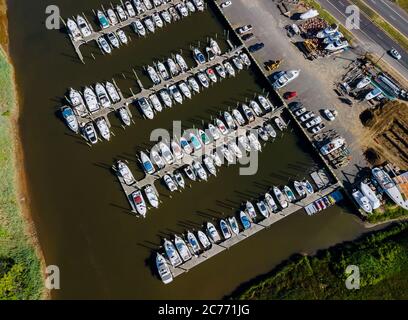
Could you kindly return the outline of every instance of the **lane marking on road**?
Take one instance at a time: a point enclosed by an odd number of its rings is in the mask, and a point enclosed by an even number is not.
[[[406,19],[395,10],[387,3],[382,0],[379,1],[384,4],[386,6],[399,17],[405,22],[408,24],[408,20]]]

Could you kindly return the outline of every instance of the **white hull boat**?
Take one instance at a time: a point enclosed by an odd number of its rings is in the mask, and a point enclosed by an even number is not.
[[[123,107],[118,110],[118,112],[120,117],[122,121],[126,126],[130,126],[131,124],[131,118],[126,108],[124,107]]]
[[[173,103],[169,94],[167,90],[166,89],[162,89],[159,93],[160,97],[161,98],[163,102],[166,107],[170,107],[171,108]]]
[[[161,279],[164,284],[168,284],[172,282],[173,281],[173,277],[165,259],[161,254],[157,253],[156,258],[156,265],[159,275]]]
[[[84,17],[80,15],[77,15],[77,24],[80,30],[83,37],[85,38],[91,36],[92,32],[92,31],[88,23]]]
[[[371,214],[372,212],[372,208],[369,199],[362,194],[359,190],[355,190],[352,194],[353,197],[357,203],[360,207],[362,209],[367,213]]]
[[[126,184],[130,186],[136,182],[134,177],[129,168],[123,161],[118,161],[117,164],[118,171],[120,175],[123,179]]]
[[[148,156],[147,155],[147,154],[142,151],[140,153],[140,161],[143,167],[144,171],[148,174],[153,174],[155,171],[155,169],[152,162]]]
[[[180,81],[178,85],[181,91],[186,98],[191,99],[192,97],[191,91],[190,90],[187,84],[183,81]]]
[[[211,243],[205,233],[200,230],[197,232],[198,238],[199,240],[204,249],[207,250],[211,247]]]
[[[77,41],[82,39],[82,34],[76,22],[73,20],[69,18],[67,20],[67,26],[68,30],[74,41]]]
[[[162,105],[156,94],[153,94],[149,96],[150,101],[153,107],[157,112],[161,112],[163,109]]]
[[[154,113],[150,105],[150,104],[147,99],[143,97],[144,98],[139,99],[138,102],[139,106],[141,109],[143,113],[147,119],[153,119],[154,117]]]
[[[222,240],[218,232],[215,227],[212,223],[208,222],[207,225],[207,233],[212,242],[216,243]]]
[[[100,109],[96,94],[95,93],[90,87],[86,87],[84,90],[84,95],[85,101],[89,111],[92,113]]]
[[[176,53],[175,58],[179,66],[181,71],[184,72],[185,72],[189,69],[187,64],[183,57],[179,54],[177,54]]]
[[[288,203],[285,197],[281,191],[276,187],[273,187],[273,191],[275,196],[279,203],[282,208],[284,209],[288,207]]]
[[[187,246],[187,245],[184,240],[180,237],[176,235],[175,236],[175,240],[174,242],[177,249],[180,254],[180,255],[184,262],[185,262],[191,259],[192,257],[191,253]]]
[[[131,196],[134,204],[136,208],[137,213],[143,216],[144,218],[146,215],[147,209],[145,201],[142,194],[140,190],[136,190],[138,191],[133,192]]]
[[[178,103],[181,104],[183,103],[183,98],[179,90],[176,85],[173,85],[169,87],[169,91],[174,100]]]
[[[189,77],[188,80],[187,79],[189,85],[194,92],[198,93],[200,92],[200,88],[198,83],[195,79],[194,77]]]
[[[62,115],[67,125],[73,132],[78,133],[79,131],[79,125],[77,119],[74,114],[72,108],[68,107],[63,107],[61,111],[62,113]]]
[[[164,239],[164,246],[166,254],[170,262],[173,267],[176,267],[182,264],[183,262],[180,256],[173,243],[166,239]]]
[[[149,185],[144,188],[144,192],[148,201],[152,207],[157,208],[159,207],[159,200],[157,195],[154,189],[151,185]]]
[[[117,89],[114,84],[110,82],[106,82],[105,85],[105,87],[110,99],[115,103],[119,102],[121,99],[120,95],[119,94]]]
[[[97,96],[101,106],[105,108],[109,108],[111,106],[111,102],[108,96],[108,94],[105,88],[102,84],[98,83],[95,86],[95,92]]]

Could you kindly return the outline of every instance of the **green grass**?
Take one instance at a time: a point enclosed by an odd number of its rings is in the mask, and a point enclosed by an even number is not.
[[[404,217],[408,217],[408,210],[407,210],[395,205],[386,205],[384,209],[382,210],[374,210],[373,214],[369,214],[367,217],[367,221],[371,223],[375,223],[382,222],[390,220]]]
[[[0,294],[0,300],[9,299],[36,299],[40,298],[43,290],[43,283],[41,273],[40,261],[24,230],[25,224],[17,197],[16,187],[15,164],[15,153],[12,132],[12,125],[10,116],[15,111],[16,99],[13,88],[12,67],[8,62],[4,53],[0,47],[0,182]]]
[[[408,299],[408,223],[401,223],[384,230],[367,235],[356,241],[344,243],[320,252],[312,257],[296,255],[272,272],[253,281],[253,284],[241,289],[233,294],[232,298],[245,300],[252,299],[256,300],[261,299],[265,300],[280,299],[359,299]],[[355,265],[359,267],[360,273],[360,290],[350,290],[346,288],[345,283],[347,276],[344,271],[348,265]]]
[[[396,0],[396,3],[403,9],[408,13],[408,0]]]

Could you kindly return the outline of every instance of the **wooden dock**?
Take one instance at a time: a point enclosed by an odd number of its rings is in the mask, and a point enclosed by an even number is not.
[[[238,235],[234,235],[229,239],[217,244],[213,244],[210,249],[197,256],[193,256],[192,259],[177,267],[172,267],[169,262],[169,266],[174,278],[190,270],[205,261],[228,249],[260,231],[269,227],[273,224],[294,213],[306,207],[310,204],[319,199],[330,194],[335,191],[341,186],[337,182],[295,203],[291,203],[287,208],[275,213],[264,219],[258,222],[253,223],[249,229],[241,231]]]

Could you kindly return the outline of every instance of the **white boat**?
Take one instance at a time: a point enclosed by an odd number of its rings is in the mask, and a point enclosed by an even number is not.
[[[338,31],[338,25],[336,24],[332,25],[331,25],[320,31],[316,34],[316,37],[322,39]]]
[[[196,75],[199,81],[203,87],[208,88],[209,88],[209,82],[207,76],[202,72],[198,72]]]
[[[194,48],[193,51],[193,56],[197,63],[197,64],[201,65],[199,64],[204,64],[206,61],[204,54],[197,48]]]
[[[217,118],[214,121],[216,125],[219,130],[223,135],[227,135],[229,131],[228,130],[223,121]]]
[[[157,146],[155,146],[151,149],[150,154],[150,156],[153,163],[160,169],[164,168],[166,165],[165,161],[164,160],[160,155],[158,150],[157,149],[156,150]]]
[[[203,0],[193,0],[194,4],[199,11],[203,11],[205,7],[204,8],[204,4]]]
[[[251,221],[250,219],[244,211],[241,211],[240,214],[240,219],[242,224],[244,228],[244,230],[249,229],[251,226]]]
[[[372,171],[373,176],[377,182],[378,182],[381,187],[394,203],[407,210],[408,208],[407,203],[402,196],[401,193],[395,183],[387,173],[383,170],[379,168],[373,168]]]
[[[338,39],[333,42],[329,44],[325,47],[326,50],[331,51],[337,51],[349,47],[349,42],[346,40],[342,41],[339,39]]]
[[[294,181],[293,184],[296,191],[300,197],[306,197],[307,193],[307,191],[304,186],[303,183],[302,183],[298,181]]]
[[[214,83],[218,82],[217,81],[217,77],[213,69],[212,68],[208,68],[206,71],[206,73],[209,79]]]
[[[171,15],[173,20],[176,21],[180,19],[180,16],[177,12],[177,11],[174,6],[171,6],[168,10]]]
[[[67,26],[68,30],[72,37],[74,41],[77,41],[82,39],[82,34],[80,29],[75,21],[69,18],[67,20]]]
[[[153,107],[157,112],[161,112],[163,109],[162,105],[156,94],[151,94],[149,97],[151,103]]]
[[[300,73],[300,70],[290,70],[288,71],[282,71],[277,74],[274,79],[275,79],[275,82],[273,84],[274,89],[280,89],[282,88],[298,77]]]
[[[188,8],[189,12],[193,13],[197,10],[196,9],[193,3],[192,2],[187,0],[185,3],[187,8]]]
[[[147,174],[151,174],[155,172],[155,169],[152,162],[148,156],[147,155],[147,154],[142,151],[140,153],[140,161],[144,169],[144,170]]]
[[[221,78],[226,78],[226,74],[227,74],[224,66],[220,64],[217,64],[215,67],[215,69],[218,74]]]
[[[282,131],[286,129],[287,127],[286,123],[283,120],[283,119],[278,116],[274,118],[274,121],[280,131]]]
[[[160,16],[157,12],[152,15],[152,18],[155,24],[158,28],[162,28],[164,25],[163,21]]]
[[[220,137],[220,132],[217,127],[210,123],[209,125],[208,123],[208,128],[209,132],[214,140],[218,140]]]
[[[143,0],[143,2],[147,10],[149,10],[153,9],[153,6],[150,0]]]
[[[112,22],[109,22],[104,13],[100,10],[98,10],[97,13],[97,17],[99,22],[102,29],[105,29],[109,27]],[[108,10],[108,15],[109,13],[109,8]]]
[[[174,178],[179,187],[183,188],[184,190],[185,186],[185,181],[181,173],[182,172],[175,171],[174,174]]]
[[[351,194],[357,203],[360,207],[362,209],[367,213],[372,213],[372,208],[369,199],[360,192],[362,191],[356,190]]]
[[[187,232],[187,240],[190,245],[190,247],[192,251],[195,255],[197,255],[201,252],[201,248],[198,241],[196,237],[192,232],[188,231]]]
[[[269,135],[273,138],[276,138],[277,134],[276,132],[270,123],[268,123],[264,125],[264,128]]]
[[[186,72],[189,69],[187,64],[183,57],[179,54],[177,54],[176,53],[175,58],[182,72]]]
[[[140,36],[144,37],[146,34],[146,30],[144,26],[140,20],[135,20],[132,24],[132,26],[135,32],[137,32],[139,35]]]
[[[228,225],[226,221],[222,219],[220,221],[220,228],[224,238],[226,240],[230,238],[231,238],[232,235]]]
[[[128,19],[128,15],[127,14],[121,5],[117,5],[116,8],[116,12],[117,12],[119,17],[121,21],[124,21]]]
[[[239,147],[238,146],[235,142],[236,141],[230,141],[228,144],[229,149],[232,150],[232,151],[234,154],[238,159],[242,158],[243,154]]]
[[[210,41],[210,46],[215,54],[217,55],[221,55],[222,53],[222,52],[216,40],[215,40],[211,38]]]
[[[177,185],[173,179],[169,174],[165,174],[167,175],[164,175],[163,179],[169,190],[172,192],[176,191],[178,189]]]
[[[143,216],[144,218],[146,215],[147,209],[145,201],[142,194],[140,190],[135,190],[131,195],[133,202],[136,208],[137,213]]]
[[[108,39],[113,48],[118,48],[120,47],[120,43],[118,38],[116,34],[117,33],[111,32],[106,35],[106,36]]]
[[[191,132],[190,134],[189,132],[189,137],[192,147],[193,145],[194,151],[196,151],[201,150],[202,146],[200,142],[200,141],[195,134]]]
[[[246,211],[251,219],[254,221],[256,218],[257,217],[255,208],[251,202],[250,201],[246,201],[245,208],[246,206]]]
[[[215,149],[215,151],[211,153],[211,157],[213,160],[215,165],[219,167],[221,167],[223,163],[223,162],[217,151]]]
[[[189,99],[193,98],[192,97],[192,95],[188,85],[187,85],[185,81],[180,81],[178,84],[179,89],[180,89],[184,96],[188,98]]]
[[[120,95],[119,94],[117,89],[114,84],[108,81],[105,83],[105,87],[110,99],[115,103],[119,102],[121,99]]]
[[[247,135],[249,142],[250,146],[257,151],[261,151],[261,145],[256,135],[252,132],[248,132],[248,135]]]
[[[208,61],[212,61],[213,60],[216,58],[216,55],[212,49],[213,48],[207,47],[206,48],[206,52]]]
[[[265,199],[266,203],[268,206],[270,210],[270,212],[274,212],[278,211],[278,207],[275,201],[271,195],[272,194],[266,193],[265,194]]]
[[[180,256],[173,243],[170,241],[166,239],[164,239],[164,246],[166,254],[170,262],[173,267],[176,267],[182,264],[183,262]]]
[[[239,55],[239,57],[244,64],[249,67],[251,64],[251,62],[247,54],[243,52],[242,51]]]
[[[160,84],[161,80],[159,76],[154,68],[150,66],[148,66],[146,70],[150,78],[154,84],[155,85],[156,85]]]
[[[376,87],[368,93],[365,97],[365,101],[366,99],[367,101],[375,98],[381,95],[382,94],[382,90],[380,88]]]
[[[180,71],[176,64],[172,58],[168,58],[167,60],[167,64],[169,68],[171,75],[174,77],[180,74]]]
[[[100,109],[99,103],[98,102],[97,97],[94,91],[89,87],[85,87],[84,92],[84,98],[87,106],[90,112],[92,113]]]
[[[126,9],[129,16],[130,17],[135,17],[136,15],[135,9],[134,8],[130,2],[131,1],[126,1],[124,4]]]
[[[249,103],[249,105],[252,109],[255,112],[256,116],[262,116],[263,112],[261,108],[257,102],[253,100],[252,99]]]
[[[95,86],[95,92],[98,98],[100,105],[105,108],[109,108],[111,106],[111,102],[108,96],[108,94],[105,88],[101,83],[97,83]]]
[[[133,4],[136,9],[138,15],[140,15],[146,11],[146,7],[145,6],[142,2],[141,0],[133,0]]]
[[[96,120],[96,124],[101,135],[105,140],[109,141],[111,137],[110,131],[106,120],[104,119],[106,118],[100,118]]]
[[[233,215],[232,217],[229,217],[228,220],[229,225],[231,228],[232,232],[236,235],[240,234],[239,233],[239,227],[236,219]]]
[[[283,194],[278,188],[274,186],[273,189],[274,194],[280,205],[283,209],[287,208],[288,206],[288,202],[286,198]]]
[[[147,19],[146,17],[143,21],[146,27],[149,32],[154,33],[155,31],[155,26],[151,18],[149,16]]]
[[[70,88],[69,93],[69,101],[72,106],[77,114],[80,116],[84,116],[88,114],[88,112],[85,106],[85,103],[80,92],[72,88]]]
[[[329,35],[325,38],[323,39],[323,43],[325,44],[329,44],[341,39],[341,38],[345,37],[344,36],[341,32],[337,31],[334,33]]]
[[[378,209],[381,205],[381,203],[376,194],[371,188],[370,186],[363,182],[361,182],[360,185],[360,189],[361,191],[368,199],[372,208],[374,209]]]
[[[192,166],[196,174],[201,180],[206,181],[207,181],[208,177],[206,172],[199,161],[195,161],[195,159],[192,164]]]
[[[244,135],[242,135],[238,137],[238,143],[243,147],[245,151],[250,152],[251,150],[251,146],[250,146],[248,138]]]
[[[241,113],[238,109],[233,109],[232,112],[232,114],[235,120],[239,126],[241,126],[245,125],[245,120]]]
[[[245,104],[242,104],[242,109],[246,118],[247,118],[248,122],[251,122],[255,120],[255,116],[251,109]]]
[[[230,62],[226,61],[224,62],[224,66],[226,70],[230,76],[235,77],[236,73],[235,74],[235,69],[233,67]]]
[[[203,163],[204,163],[207,169],[212,175],[216,176],[217,174],[216,168],[215,168],[213,159],[209,156],[208,155],[204,155],[203,159]]]
[[[119,160],[117,163],[118,172],[119,174],[123,179],[127,186],[128,184],[129,186],[135,183],[136,181],[128,166],[122,161]]]
[[[170,94],[177,103],[182,104],[183,100],[183,98],[179,90],[176,85],[173,85],[168,88]]]
[[[267,112],[271,111],[273,109],[272,105],[268,99],[261,95],[258,95],[258,100],[263,108]]]
[[[171,149],[173,154],[177,161],[183,158],[184,154],[179,144],[174,140],[172,140],[171,143]]]
[[[319,14],[319,12],[317,10],[313,9],[309,9],[309,10],[300,15],[300,17],[298,17],[302,20],[305,20],[313,18],[318,16]]]
[[[171,165],[174,161],[174,157],[171,151],[169,146],[163,142],[160,142],[158,145],[158,146],[160,150],[161,156],[163,157],[167,164]]]
[[[138,100],[138,104],[141,109],[143,113],[146,117],[148,119],[153,119],[154,117],[154,113],[150,104],[146,98],[144,97]]]
[[[211,243],[205,233],[200,230],[197,232],[198,238],[199,240],[204,249],[207,250],[211,247]]]
[[[167,23],[171,23],[172,19],[172,18],[168,11],[167,10],[163,10],[165,11],[160,12],[160,14],[163,20]]]
[[[242,70],[243,68],[243,64],[241,60],[238,56],[234,56],[236,57],[232,57],[234,58],[232,59],[233,63],[238,70]]]
[[[183,169],[186,174],[189,178],[190,180],[195,181],[196,181],[197,177],[195,173],[190,165],[186,165]]]
[[[175,6],[179,12],[182,17],[187,17],[189,13],[187,8],[184,3],[180,2],[182,3],[175,4],[177,5]]]
[[[163,63],[159,61],[158,63],[157,61],[157,68],[158,72],[163,80],[166,81],[170,79],[170,76],[166,68]]]
[[[210,222],[207,222],[207,233],[210,239],[215,243],[221,240],[221,238],[217,230],[214,225]]]
[[[110,54],[112,51],[112,49],[106,39],[102,36],[100,37],[99,37],[97,41],[99,46],[104,53]]]
[[[294,193],[291,189],[291,188],[285,185],[283,189],[283,191],[285,194],[289,202],[294,202],[296,201],[296,197]]]
[[[180,140],[180,145],[182,149],[183,149],[186,154],[190,154],[194,151],[193,150],[190,145],[188,141],[183,137],[181,137]]]
[[[232,130],[236,130],[237,128],[237,126],[234,120],[234,119],[231,114],[227,111],[225,111],[223,115],[224,115],[225,122],[227,123],[228,128]]]
[[[233,164],[234,162],[234,157],[232,153],[231,153],[227,147],[223,146],[220,149],[220,150],[229,164]]]
[[[369,84],[371,83],[371,78],[367,76],[365,77],[364,77],[357,83],[356,88],[360,90],[364,88]]]
[[[110,8],[107,10],[107,14],[111,25],[113,26],[119,23],[118,18],[116,14],[113,9]]]
[[[314,189],[310,182],[309,181],[305,179],[305,180],[302,181],[303,184],[308,194],[310,195],[314,193]]]
[[[256,129],[259,136],[262,140],[266,142],[267,140],[268,142],[269,137],[268,133],[266,131],[263,127],[260,127]]]
[[[87,139],[92,144],[96,144],[98,141],[98,137],[94,127],[92,123],[90,122],[86,124],[84,128],[84,132]]]
[[[67,125],[73,132],[78,133],[79,131],[79,125],[76,117],[75,116],[73,111],[72,108],[68,107],[63,107],[61,110],[62,115]]]
[[[159,275],[161,279],[164,284],[168,284],[172,282],[173,281],[173,277],[165,259],[161,254],[157,253],[156,258],[156,265]]]
[[[126,108],[124,107],[123,107],[118,110],[118,112],[120,117],[122,121],[126,126],[130,126],[131,124],[131,118]]]
[[[265,202],[261,200],[256,203],[258,208],[258,209],[262,215],[266,218],[268,218],[270,214],[266,204]]]
[[[191,76],[187,80],[189,85],[192,89],[194,92],[198,93],[200,92],[200,88],[198,83],[195,78]]]
[[[327,155],[336,150],[342,147],[345,143],[345,139],[343,138],[336,138],[320,148],[320,151],[322,155]]]
[[[163,89],[159,91],[160,98],[161,98],[166,107],[172,107],[173,102],[172,101],[170,96],[167,90],[165,89]]]
[[[126,45],[127,43],[128,45],[128,37],[127,37],[125,32],[121,29],[117,31],[117,35],[121,43]]]
[[[84,17],[80,15],[77,15],[77,20],[76,18],[77,24],[80,30],[83,37],[85,38],[91,36],[92,32],[92,31],[88,23]]]

